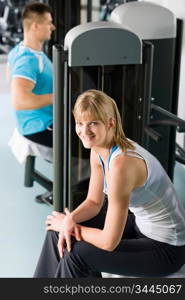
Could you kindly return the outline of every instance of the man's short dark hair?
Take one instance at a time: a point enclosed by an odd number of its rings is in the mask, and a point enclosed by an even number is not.
[[[32,15],[37,15],[41,17],[42,16],[46,13],[52,13],[52,9],[47,4],[34,1],[35,2],[31,2],[27,4],[24,8],[22,12],[22,16],[23,20],[28,18],[28,19],[32,17]]]

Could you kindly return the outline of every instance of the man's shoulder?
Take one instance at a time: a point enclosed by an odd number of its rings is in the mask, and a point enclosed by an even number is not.
[[[12,53],[9,57],[8,62],[11,69],[13,73],[17,72],[17,70],[23,70],[27,72],[29,69],[29,71],[34,70],[34,72],[37,72],[38,68],[38,60],[33,53],[26,51],[17,51],[19,52]]]
[[[37,61],[37,56],[33,53],[35,52],[30,51],[29,48],[23,47],[22,48],[21,44],[17,44],[9,53],[8,56],[8,61],[10,64],[14,64],[19,61],[25,61],[23,62],[29,61],[33,63],[34,60]]]
[[[19,48],[19,44],[17,45],[10,50],[8,54],[8,61],[10,64],[13,59],[14,57],[15,59],[17,52],[18,54]]]

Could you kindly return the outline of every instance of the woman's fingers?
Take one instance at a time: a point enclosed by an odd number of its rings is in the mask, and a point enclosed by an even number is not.
[[[47,218],[45,222],[46,226],[46,230],[53,230],[54,228],[53,227],[52,220],[53,219]]]
[[[70,215],[70,212],[68,208],[65,208],[64,211],[66,215]]]
[[[63,257],[64,249],[66,243],[67,251],[70,252],[71,250],[71,236],[75,236],[76,240],[80,241],[81,239],[80,228],[70,217],[70,212],[68,208],[65,208],[64,210],[66,218],[64,219],[63,228],[59,235],[58,247],[59,251],[61,257]],[[53,213],[53,217],[55,217],[57,216],[57,212],[54,211]],[[47,223],[50,228],[51,228],[49,225],[49,220],[45,223]],[[69,215],[69,219],[68,217]],[[49,231],[49,228],[48,229]]]
[[[77,241],[80,241],[81,239],[80,227],[79,226],[75,226],[74,233],[75,233],[75,237]]]
[[[44,228],[48,231],[49,230],[55,230],[53,226],[49,224],[49,225],[45,227],[47,228]]]
[[[46,219],[45,224],[51,224],[51,220],[50,219]]]
[[[65,239],[67,247],[68,252],[72,251],[71,250],[71,235],[69,234],[65,234]]]
[[[53,211],[52,214],[54,216],[56,216],[61,213],[58,212],[56,211]]]
[[[63,257],[64,252],[64,248],[65,238],[63,233],[61,233],[59,234],[58,247],[60,257]]]
[[[65,217],[65,215],[64,214],[59,212],[54,211],[53,210],[52,215],[48,215],[45,222],[46,228],[47,226],[46,230],[53,230],[58,232],[62,229],[63,225],[63,221]]]
[[[62,218],[66,217],[64,216],[66,215],[60,212],[54,211],[52,213],[53,217]]]

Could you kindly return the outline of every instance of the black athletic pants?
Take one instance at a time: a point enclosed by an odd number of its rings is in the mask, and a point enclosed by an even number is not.
[[[41,132],[36,133],[28,135],[24,135],[24,137],[34,142],[45,146],[50,147],[52,148],[53,146],[53,127],[51,124],[47,129]]]
[[[48,231],[45,240],[37,266],[34,275],[35,278],[70,278],[101,277],[101,272],[116,274],[127,276],[146,277],[163,277],[175,272],[185,263],[185,246],[174,246],[153,240],[145,236],[140,232],[135,223],[135,218],[133,214],[129,212],[127,223],[123,234],[123,238],[114,251],[107,251],[103,250],[83,241],[76,241],[74,240],[71,253],[65,250],[63,258],[60,258],[57,246],[58,240],[58,233],[53,231]],[[82,224],[84,225],[99,228],[103,227],[106,211],[106,207],[103,207],[99,215],[92,219]]]

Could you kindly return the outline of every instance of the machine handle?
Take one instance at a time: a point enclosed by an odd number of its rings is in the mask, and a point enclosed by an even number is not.
[[[152,121],[149,126],[158,126],[156,125],[165,126],[173,126],[177,127],[177,131],[180,132],[185,132],[185,120],[182,119],[162,108],[161,107],[154,104],[151,104],[151,111],[152,109],[156,111],[157,111],[163,115],[168,118],[169,119],[167,119]]]
[[[145,126],[144,130],[147,135],[150,136],[153,140],[157,142],[161,140],[162,138],[162,136],[157,132],[148,126]]]

